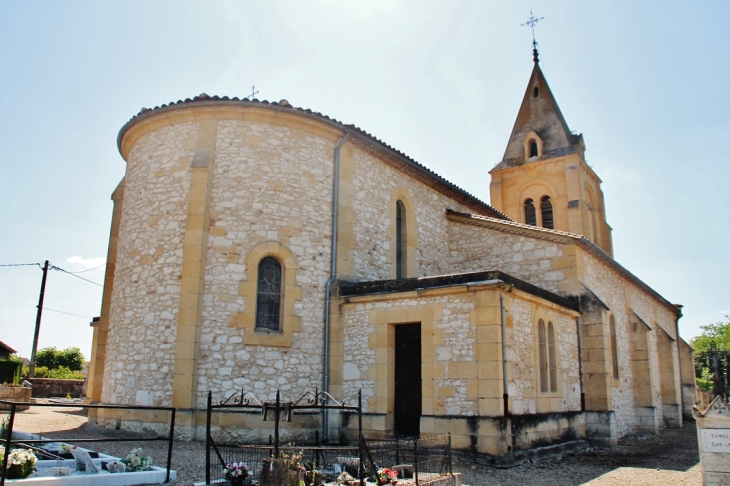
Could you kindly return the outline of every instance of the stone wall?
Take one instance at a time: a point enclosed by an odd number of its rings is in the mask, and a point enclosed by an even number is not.
[[[65,397],[69,395],[73,398],[78,398],[82,396],[82,392],[85,380],[47,379],[49,378],[32,378],[27,380],[33,385],[32,390],[32,394],[34,398],[55,397]]]

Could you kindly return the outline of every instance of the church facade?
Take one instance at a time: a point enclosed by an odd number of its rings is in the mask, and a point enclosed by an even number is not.
[[[585,163],[583,137],[570,132],[536,61],[504,158],[492,171],[491,205],[479,200],[363,130],[288,104],[201,96],[142,111],[121,129],[117,142],[128,169],[112,197],[114,206],[101,317],[95,326],[87,397],[94,402],[178,407],[179,435],[204,438],[206,396],[210,390],[216,400],[242,388],[263,400],[273,399],[277,389],[290,401],[317,387],[352,404],[362,389],[367,436],[453,434],[455,447],[496,454],[583,438],[609,446],[624,434],[679,425],[695,400],[691,352],[678,333],[681,307],[672,304],[615,261],[598,175]],[[310,416],[286,425],[291,437],[321,427],[331,440],[350,436],[355,425],[349,416],[332,413],[324,424]],[[245,416],[217,424],[218,429],[237,437],[254,438],[267,433],[259,417]],[[155,416],[123,416],[125,426],[155,426]],[[117,418],[99,410],[98,421]]]

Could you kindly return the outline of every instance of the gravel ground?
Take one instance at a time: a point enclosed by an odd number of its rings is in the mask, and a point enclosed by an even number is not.
[[[460,454],[455,458],[454,471],[463,473],[464,483],[472,486],[529,485],[559,485],[563,486],[587,484],[593,486],[616,485],[701,485],[696,429],[693,422],[680,429],[666,429],[659,436],[639,435],[622,439],[617,447],[609,449],[593,449],[551,457],[509,468],[496,468],[481,464],[479,455]],[[14,429],[56,438],[82,438],[152,437],[148,435],[104,428],[88,423],[83,408],[31,407],[31,409],[17,414]],[[176,441],[173,449],[172,468],[178,472],[178,479],[170,485],[190,485],[194,482],[204,480],[204,443]],[[152,455],[157,465],[166,464],[167,442],[141,443],[145,454]],[[128,441],[89,447],[114,455],[123,457],[134,445]]]

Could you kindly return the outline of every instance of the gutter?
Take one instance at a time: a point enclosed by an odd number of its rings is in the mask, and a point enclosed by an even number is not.
[[[335,147],[334,152],[334,179],[333,184],[332,241],[330,277],[326,283],[325,298],[324,323],[323,380],[323,391],[326,404],[329,392],[329,384],[330,320],[331,296],[331,287],[337,276],[336,272],[337,258],[338,232],[339,181],[340,157],[340,149],[350,136],[349,132],[345,132],[344,136],[340,140]],[[324,442],[327,442],[329,429],[328,422],[328,410],[324,409],[323,414],[322,434]]]

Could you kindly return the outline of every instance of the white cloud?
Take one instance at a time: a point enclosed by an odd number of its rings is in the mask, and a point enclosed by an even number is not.
[[[101,266],[105,263],[105,258],[100,257],[85,259],[82,256],[74,255],[66,260],[67,262],[81,265],[87,268],[93,268]]]

